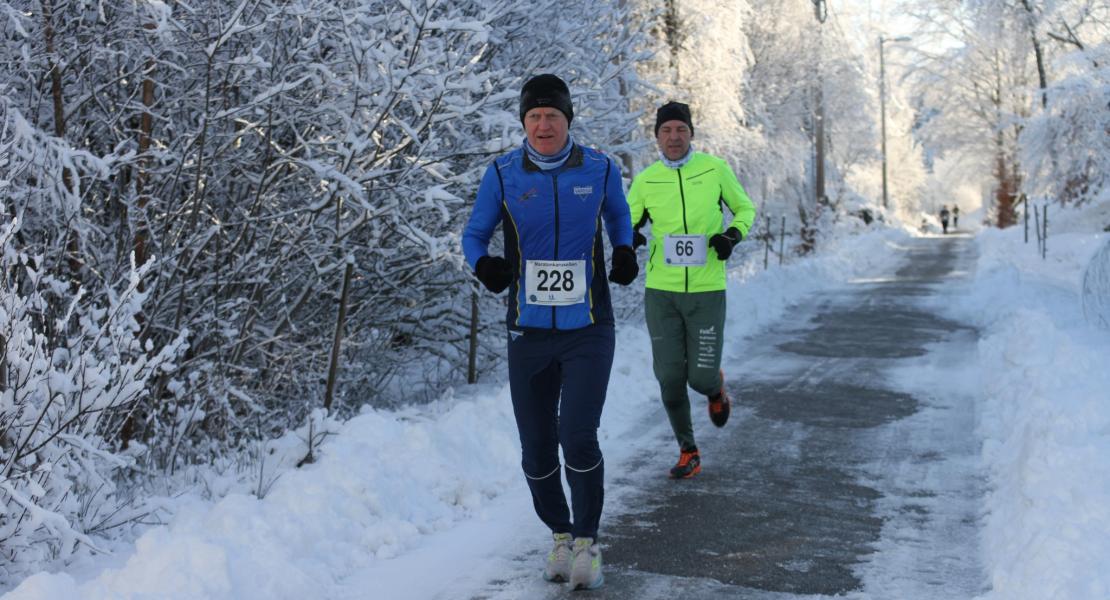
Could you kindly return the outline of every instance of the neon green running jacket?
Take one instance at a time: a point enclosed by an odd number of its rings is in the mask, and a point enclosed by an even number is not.
[[[665,259],[664,241],[667,235],[703,235],[707,241],[713,235],[734,227],[746,238],[755,218],[755,207],[726,161],[708,154],[695,152],[689,161],[679,169],[668,168],[662,161],[656,161],[634,178],[627,196],[634,228],[646,214],[652,222],[649,256],[646,271],[646,287],[665,291],[684,292],[718,291],[726,288],[725,261],[720,260],[712,247],[708,247],[704,266],[669,266]],[[728,207],[733,216],[732,221],[725,225],[722,204]]]

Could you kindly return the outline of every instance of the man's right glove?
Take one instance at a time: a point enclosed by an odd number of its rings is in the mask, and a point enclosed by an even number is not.
[[[713,247],[721,261],[728,259],[732,252],[733,246],[741,241],[742,235],[738,229],[734,227],[730,227],[726,232],[712,236],[709,240],[709,245]]]
[[[609,276],[609,280],[622,286],[626,286],[632,283],[636,278],[639,271],[635,251],[630,247],[626,245],[614,247],[612,255],[612,267]]]
[[[512,269],[508,261],[501,256],[487,256],[480,257],[475,266],[475,274],[487,289],[496,294],[501,292],[509,286],[512,280]]]
[[[635,249],[639,247],[647,244],[647,240],[645,236],[637,229],[633,231],[633,243],[632,248]]]

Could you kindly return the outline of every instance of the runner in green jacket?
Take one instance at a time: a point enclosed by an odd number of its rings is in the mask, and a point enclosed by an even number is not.
[[[645,312],[652,343],[654,372],[660,384],[662,400],[680,448],[680,459],[670,472],[671,478],[688,478],[700,472],[700,456],[694,439],[687,385],[707,396],[710,419],[719,428],[727,422],[731,405],[720,366],[725,320],[726,262],[734,245],[746,236],[755,218],[754,206],[728,164],[718,157],[693,151],[690,143],[694,133],[689,106],[673,101],[658,108],[655,129],[661,159],[635,177],[628,195],[634,232],[634,246],[649,243],[638,229],[650,219],[652,223],[646,279]],[[733,219],[725,226],[723,206],[727,206]]]

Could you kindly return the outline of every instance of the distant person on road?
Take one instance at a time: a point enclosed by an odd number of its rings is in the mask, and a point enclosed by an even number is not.
[[[597,540],[604,493],[603,459],[597,434],[614,355],[614,319],[605,267],[602,221],[613,249],[608,280],[628,286],[638,275],[630,218],[618,164],[603,153],[577,144],[568,132],[574,114],[568,85],[555,75],[545,74],[531,78],[520,91],[519,114],[527,136],[521,147],[497,158],[485,171],[462,241],[465,259],[483,285],[495,294],[508,288],[507,349],[511,397],[522,449],[522,466],[538,517],[551,529],[555,543],[547,558],[543,576],[551,582],[569,581],[574,589],[594,589],[603,584],[600,549]],[[498,223],[502,226],[506,257],[488,256],[488,244]],[[561,445],[571,498],[570,509],[564,494],[559,455]]]
[[[679,460],[670,470],[671,479],[691,478],[701,471],[700,455],[694,435],[687,385],[707,397],[710,420],[718,427],[724,426],[730,414],[730,400],[720,366],[726,313],[726,262],[736,244],[746,236],[755,218],[755,207],[726,161],[711,155],[695,151],[690,144],[695,132],[689,105],[672,101],[658,108],[654,130],[661,158],[634,178],[629,192],[634,246],[649,244],[644,305],[652,346],[654,372],[660,386],[662,401],[680,449]],[[652,239],[649,243],[639,230],[650,219]],[[723,205],[733,215],[726,225]]]
[[[954,205],[952,209],[953,228],[954,230],[958,229],[959,209],[958,205]]]
[[[946,205],[942,205],[942,209],[941,209],[939,214],[944,234],[947,234],[948,229],[950,212]]]

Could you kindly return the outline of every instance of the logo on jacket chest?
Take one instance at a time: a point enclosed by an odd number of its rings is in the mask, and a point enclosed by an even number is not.
[[[521,194],[518,199],[518,202],[522,204],[534,197],[538,194],[538,190],[534,187],[522,193]]]
[[[573,192],[580,200],[584,202],[592,195],[593,191],[593,186],[573,186]]]

